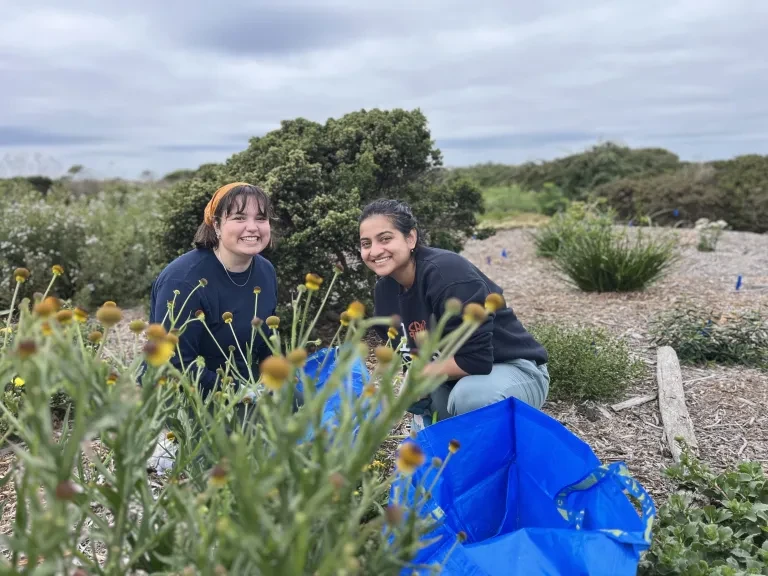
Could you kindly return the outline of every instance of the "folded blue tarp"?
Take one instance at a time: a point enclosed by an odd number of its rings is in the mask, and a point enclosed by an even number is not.
[[[554,419],[516,399],[511,398],[484,408],[439,422],[420,431],[414,440],[426,454],[426,464],[411,477],[403,477],[394,483],[390,495],[393,502],[413,501],[416,486],[422,483],[429,487],[437,470],[429,465],[432,457],[447,458],[450,440],[458,440],[460,448],[450,459],[420,513],[440,521],[439,527],[424,538],[425,545],[413,562],[424,565],[445,564],[440,574],[470,576],[635,576],[641,552],[650,546],[652,521],[656,513],[654,503],[642,486],[630,477],[623,462],[603,466],[589,446]],[[401,574],[432,574],[428,568],[414,570],[409,568]],[[635,498],[641,512],[636,511],[627,494]],[[462,531],[467,539],[457,545],[457,536]]]

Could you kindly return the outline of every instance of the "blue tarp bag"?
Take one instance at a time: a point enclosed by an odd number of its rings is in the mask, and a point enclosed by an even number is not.
[[[330,427],[337,422],[337,414],[345,400],[352,405],[362,394],[365,386],[370,378],[366,365],[360,358],[356,358],[347,374],[339,390],[334,391],[329,397],[325,403],[321,419],[321,425]],[[328,381],[336,368],[338,355],[338,347],[321,349],[309,356],[303,369],[304,373],[314,381],[317,391],[321,390]],[[296,387],[303,393],[303,384],[300,380]]]
[[[602,465],[590,447],[553,418],[512,397],[504,401],[431,425],[419,432],[414,440],[425,452],[427,464],[410,477],[401,477],[393,485],[390,495],[392,502],[413,501],[416,486],[423,480],[428,487],[437,471],[428,464],[433,457],[446,458],[449,453],[449,443],[453,438],[461,444],[459,450],[451,455],[420,515],[430,515],[439,522],[438,527],[423,538],[426,546],[420,550],[413,563],[424,565],[445,564],[440,574],[447,576],[635,576],[641,552],[650,546],[652,524],[656,511],[653,501],[641,485],[630,477],[624,463]],[[402,570],[402,575],[431,574],[428,568]],[[635,498],[642,512],[637,511],[626,494]],[[466,535],[466,541],[456,543],[459,531]]]

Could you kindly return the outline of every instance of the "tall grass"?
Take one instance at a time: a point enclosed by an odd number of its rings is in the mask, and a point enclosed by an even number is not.
[[[613,228],[605,227],[591,227],[579,231],[571,236],[568,242],[564,243],[555,255],[554,262],[557,269],[566,275],[570,282],[584,292],[620,292],[641,291],[660,279],[677,259],[676,242],[670,238],[656,239],[646,235],[641,229],[637,229],[637,236],[631,240],[627,231],[617,231]]]

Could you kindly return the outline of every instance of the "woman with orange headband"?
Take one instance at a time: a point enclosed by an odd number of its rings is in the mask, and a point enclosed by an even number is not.
[[[172,261],[160,274],[151,287],[150,322],[168,325],[168,303],[172,301],[177,328],[190,317],[203,313],[205,325],[198,321],[189,322],[179,337],[180,357],[174,356],[171,361],[178,367],[182,366],[201,370],[201,393],[205,396],[220,385],[221,378],[217,373],[218,368],[224,369],[227,359],[223,356],[231,350],[239,372],[247,377],[248,369],[242,356],[250,342],[252,322],[255,316],[264,319],[275,314],[277,303],[277,279],[273,265],[260,253],[271,244],[271,205],[268,197],[261,188],[244,182],[234,182],[218,189],[205,208],[204,218],[194,237],[194,248]],[[257,334],[253,348],[253,366],[271,353],[267,343]],[[204,359],[204,367],[193,366],[197,357]]]

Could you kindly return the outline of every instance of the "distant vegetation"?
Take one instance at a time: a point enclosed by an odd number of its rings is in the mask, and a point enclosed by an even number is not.
[[[622,221],[638,223],[650,221],[657,224],[692,227],[699,218],[726,221],[730,229],[762,233],[768,231],[768,156],[748,155],[726,160],[702,163],[683,162],[672,152],[660,148],[635,149],[610,143],[595,146],[581,153],[546,162],[508,165],[490,163],[444,170],[444,179],[467,178],[483,188],[486,205],[486,220],[501,220],[516,213],[531,212],[545,214],[549,211],[560,209],[565,202],[604,198]],[[545,209],[545,198],[552,203]]]

